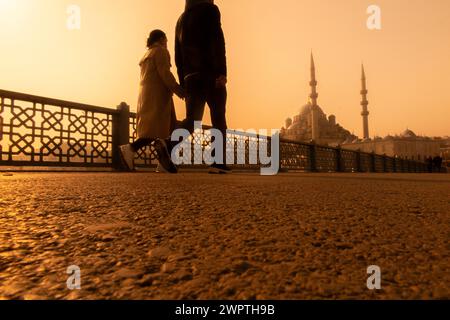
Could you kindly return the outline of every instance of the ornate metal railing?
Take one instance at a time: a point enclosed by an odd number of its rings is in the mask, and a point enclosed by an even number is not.
[[[111,109],[8,91],[0,90],[0,166],[91,167],[113,168],[119,170],[123,168],[118,151],[120,145],[135,141],[136,114],[130,112],[129,107],[126,103],[122,103],[115,109]],[[280,144],[280,169],[313,172],[426,172],[427,168],[425,163],[373,154],[281,139]],[[234,165],[233,168],[250,169],[260,169],[260,163],[249,164],[251,159],[258,159],[257,155],[258,145],[262,143],[270,143],[270,138],[242,132],[233,132],[227,135],[227,141],[234,147],[234,152],[227,154],[227,160],[240,159],[242,164]],[[192,157],[210,147],[211,138],[208,134],[207,127],[191,136],[192,145],[200,144],[202,148],[192,148]],[[154,149],[150,147],[138,153],[136,160],[138,166],[148,167],[156,165]]]
[[[82,104],[12,92],[0,90],[0,164],[12,166],[84,166],[100,167],[113,165],[115,159],[112,151],[116,141],[113,135],[120,113],[119,111]]]

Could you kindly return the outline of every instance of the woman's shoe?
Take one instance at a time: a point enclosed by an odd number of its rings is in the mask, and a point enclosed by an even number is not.
[[[135,169],[134,166],[134,161],[135,153],[131,145],[129,144],[127,145],[123,145],[119,147],[120,151],[120,154],[123,162],[130,171],[132,171]]]
[[[178,173],[178,169],[177,168],[172,161],[169,154],[166,143],[164,140],[160,139],[157,139],[154,144],[159,162],[158,168],[160,168],[160,170],[156,172],[161,172],[162,174],[164,168],[165,173],[169,173],[174,174]]]
[[[170,173],[160,164],[162,163],[158,162],[158,165],[156,169],[156,173],[160,173],[165,174]]]

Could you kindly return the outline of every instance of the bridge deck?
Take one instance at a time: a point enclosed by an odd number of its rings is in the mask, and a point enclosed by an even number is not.
[[[449,254],[450,216],[450,175],[378,174],[284,174],[274,177],[263,177],[253,174],[236,174],[228,176],[211,176],[201,173],[187,173],[175,176],[151,174],[81,173],[42,173],[36,174],[14,173],[13,176],[0,176],[0,298],[104,299],[115,298],[146,299],[233,299],[240,298],[276,299],[333,298],[450,298]],[[366,286],[368,265],[379,265],[382,271],[382,291],[370,292]],[[81,268],[82,291],[68,291],[66,268],[74,264]]]

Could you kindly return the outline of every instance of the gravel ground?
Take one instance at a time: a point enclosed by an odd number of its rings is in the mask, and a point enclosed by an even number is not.
[[[122,174],[110,173],[53,173],[37,174],[16,173],[11,176],[0,176],[0,298],[7,299],[450,299],[450,175],[376,174],[314,174],[292,173],[271,177],[262,177],[255,174],[236,174],[225,176],[211,176],[204,173],[188,173],[172,176],[149,173]],[[373,291],[367,289],[367,268],[370,264],[380,266],[382,273],[382,290]],[[69,290],[66,285],[67,267],[75,264],[81,268],[81,290]]]

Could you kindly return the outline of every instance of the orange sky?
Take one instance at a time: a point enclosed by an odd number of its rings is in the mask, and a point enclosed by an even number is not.
[[[229,70],[229,97],[228,110],[229,126],[233,128],[279,128],[306,103],[309,91],[309,54],[312,48],[316,58],[319,98],[319,103],[327,114],[335,114],[339,123],[358,135],[362,136],[362,122],[360,114],[360,64],[364,60],[368,81],[371,136],[400,133],[408,127],[419,134],[436,135],[450,135],[450,1],[446,0],[310,0],[289,0],[281,1],[259,0],[215,0],[222,12],[224,30],[226,34]],[[184,0],[0,0],[0,88],[109,107],[114,107],[122,101],[128,102],[134,110],[137,100],[139,76],[138,62],[144,53],[147,33],[156,27],[166,31],[172,45],[175,24],[184,6]],[[366,28],[366,8],[373,3],[382,8],[382,31],[371,31]],[[66,9],[69,4],[79,4],[82,13],[81,30],[72,32],[66,28]],[[184,117],[183,103],[177,100],[177,111],[180,118]]]

